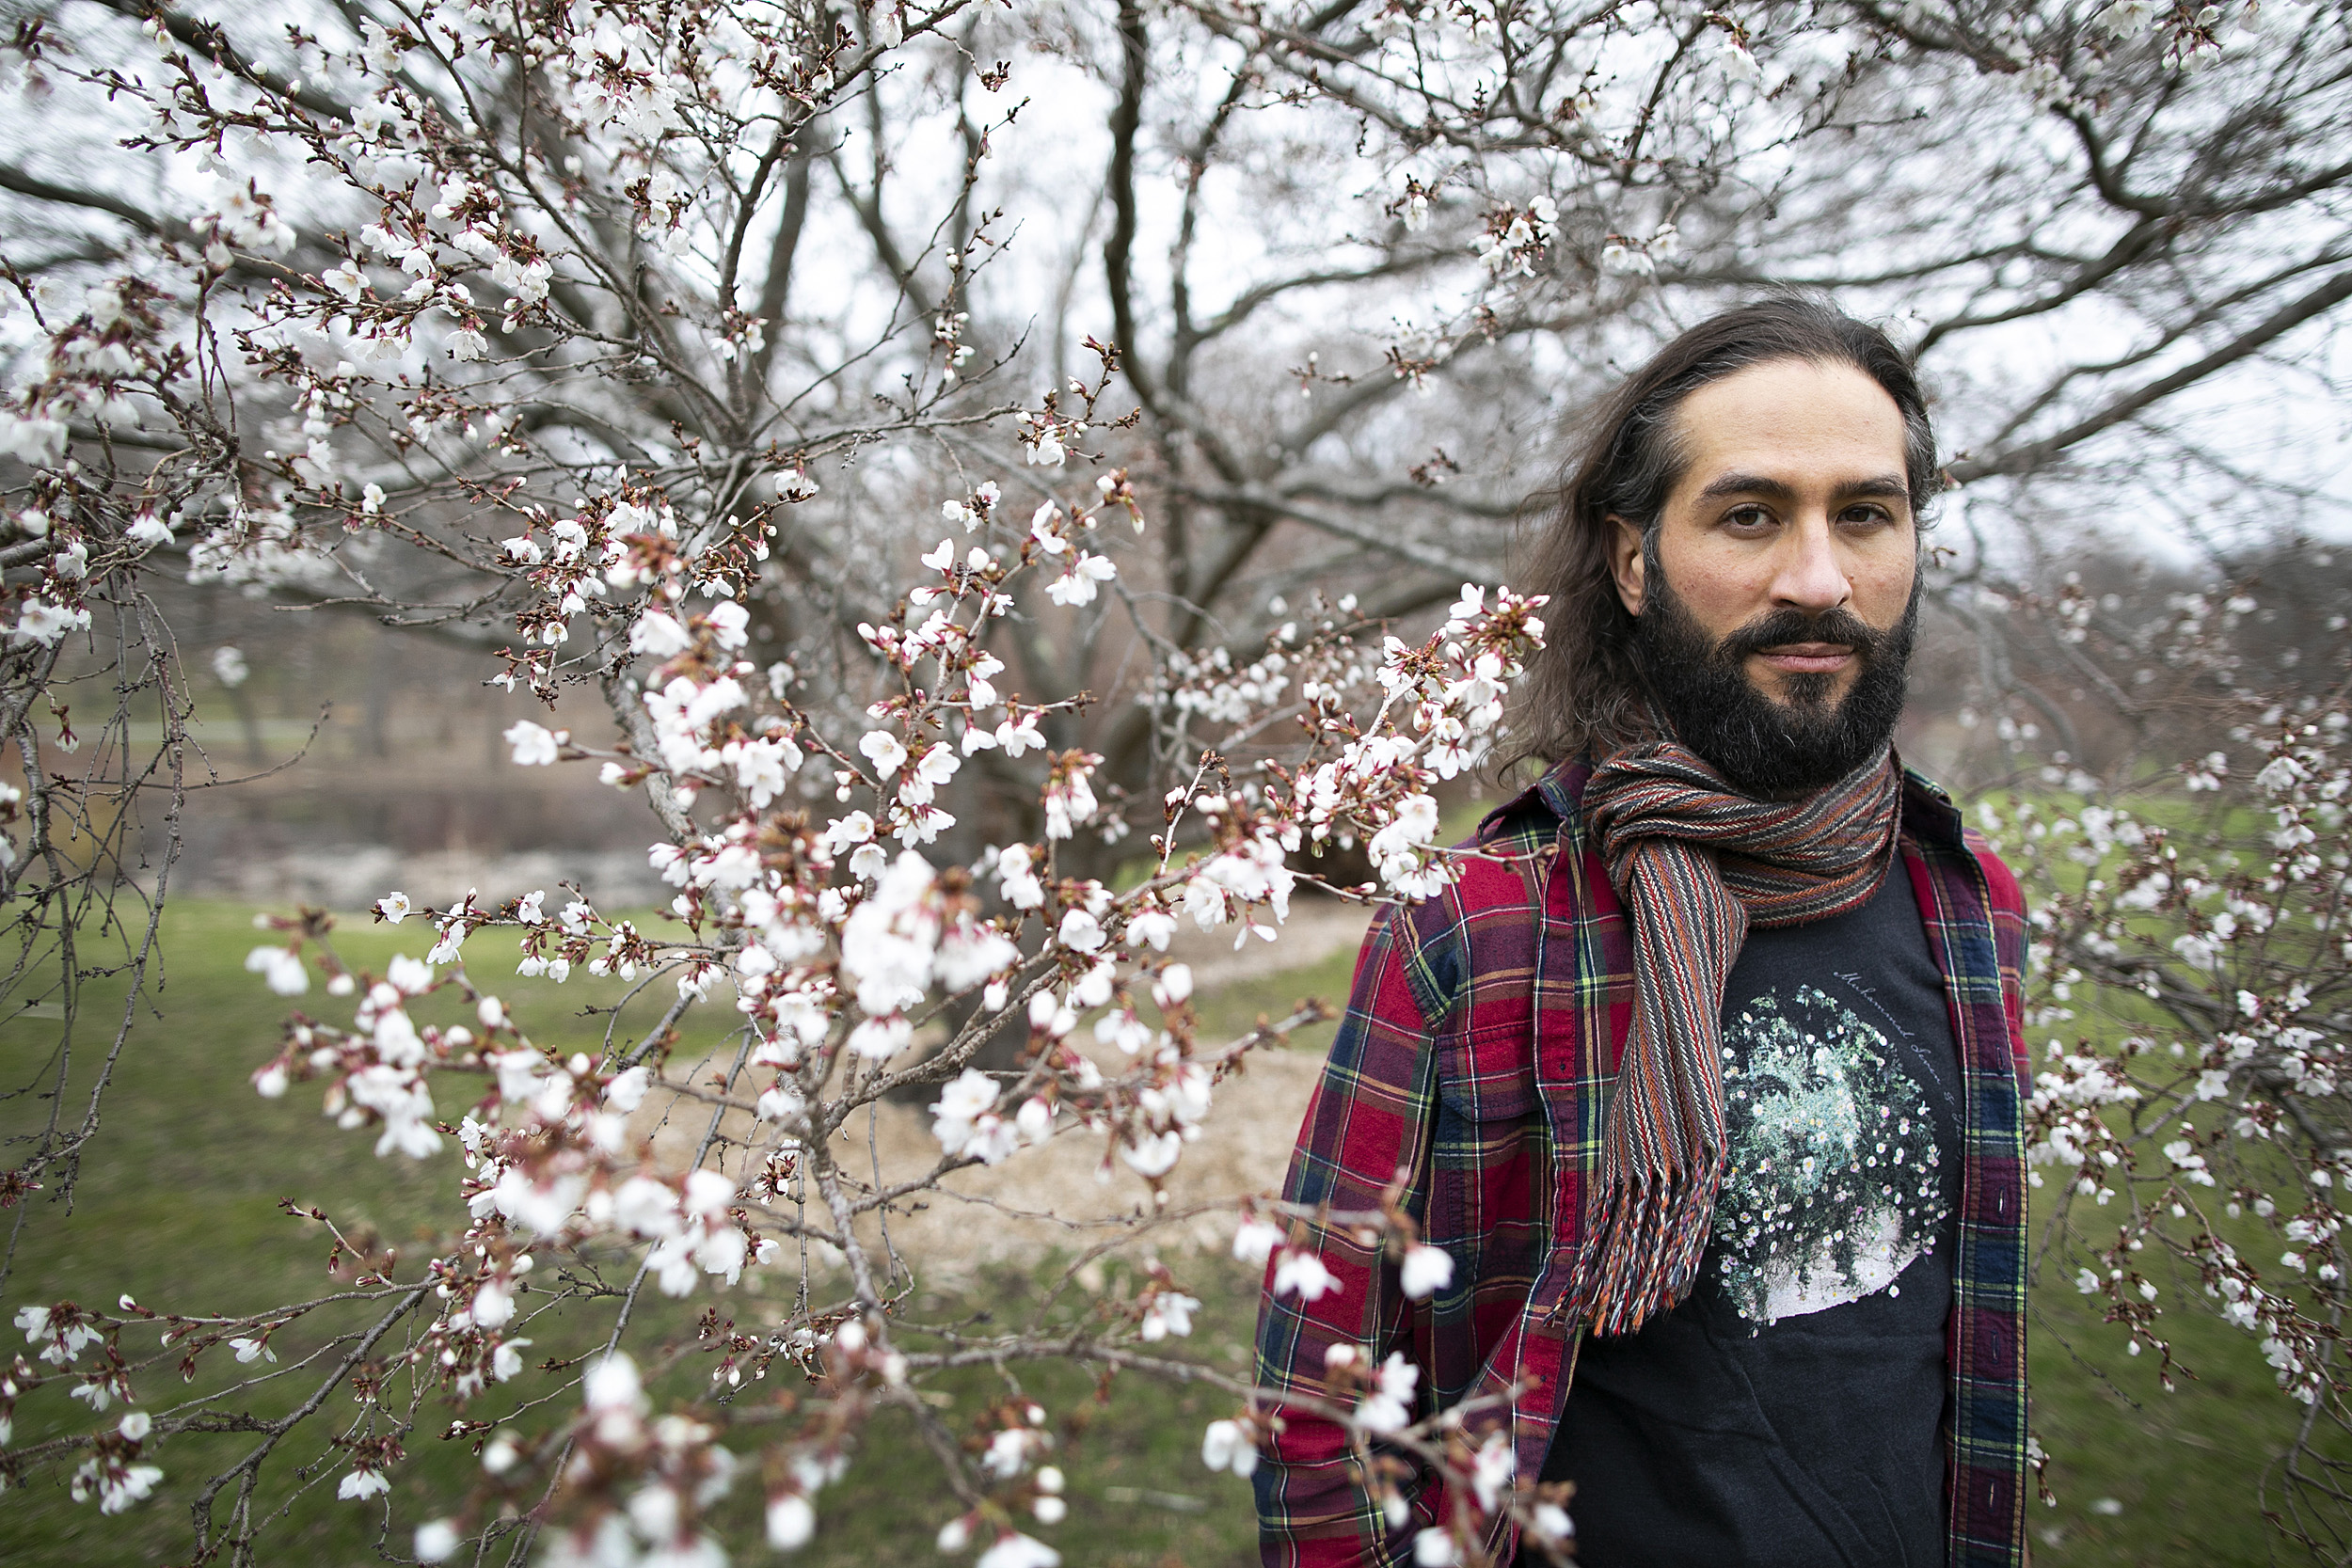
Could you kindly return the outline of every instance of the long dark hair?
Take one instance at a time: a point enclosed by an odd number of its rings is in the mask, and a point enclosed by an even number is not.
[[[1871,377],[1894,400],[1903,420],[1911,507],[1923,527],[1929,503],[1940,486],[1933,433],[1912,363],[1880,329],[1847,316],[1817,295],[1778,293],[1721,313],[1684,331],[1618,387],[1586,424],[1557,487],[1540,503],[1547,520],[1514,585],[1547,594],[1548,644],[1531,660],[1513,725],[1510,765],[1534,759],[1549,764],[1590,751],[1597,755],[1647,736],[1643,685],[1631,649],[1633,620],[1618,596],[1609,561],[1612,515],[1634,523],[1651,544],[1667,497],[1688,465],[1674,421],[1682,401],[1702,387],[1763,362],[1791,358],[1850,365]]]

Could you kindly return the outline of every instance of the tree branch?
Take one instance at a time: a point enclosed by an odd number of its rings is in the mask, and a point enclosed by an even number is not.
[[[1954,483],[1963,484],[1992,476],[2027,474],[2069,449],[2128,420],[2159,402],[2254,354],[2299,325],[2323,315],[2352,296],[2352,269],[2347,269],[2275,312],[2228,344],[2173,372],[2114,400],[2103,409],[2049,436],[2000,454],[1951,464],[1947,471]]]
[[[1148,37],[1138,0],[1121,0],[1117,21],[1122,61],[1120,92],[1109,123],[1113,144],[1106,183],[1113,206],[1113,226],[1104,246],[1105,279],[1113,315],[1113,332],[1124,357],[1123,368],[1141,403],[1158,412],[1154,379],[1145,364],[1136,339],[1136,319],[1133,305],[1132,249],[1138,221],[1135,182],[1135,143],[1140,125],[1148,56]]]

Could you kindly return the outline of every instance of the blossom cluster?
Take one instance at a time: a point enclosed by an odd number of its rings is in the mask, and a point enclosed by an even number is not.
[[[1141,519],[1124,474],[1110,473],[1084,499],[1042,501],[1017,532],[993,483],[950,505],[969,543],[942,542],[887,615],[856,628],[883,686],[853,721],[803,703],[797,671],[752,664],[739,584],[761,553],[741,532],[691,539],[654,497],[589,507],[501,546],[530,591],[516,625],[539,649],[559,649],[575,616],[624,614],[630,721],[609,742],[518,719],[505,734],[516,766],[587,765],[615,788],[657,788],[693,812],[648,858],[675,895],[660,935],[572,895],[423,909],[388,894],[378,917],[430,925],[426,958],[396,958],[381,979],[343,970],[317,919],[247,966],[281,994],[308,988],[299,947],[315,939],[334,993],[357,998],[348,1028],[300,1018],[254,1081],[264,1096],[323,1079],[326,1110],[348,1127],[375,1126],[378,1153],[424,1157],[442,1144],[434,1083],[463,1078],[464,1234],[425,1265],[432,1308],[410,1359],[461,1402],[524,1372],[522,1327],[552,1258],[622,1246],[651,1289],[682,1297],[779,1259],[787,1243],[860,1256],[855,1218],[887,1201],[845,1180],[825,1142],[848,1113],[897,1084],[928,1085],[941,1170],[1002,1163],[1059,1135],[1088,1133],[1158,1193],[1212,1111],[1216,1080],[1282,1024],[1227,1045],[1200,1038],[1189,966],[1168,955],[1180,925],[1274,938],[1286,918],[1302,849],[1360,838],[1391,896],[1424,897],[1450,876],[1432,787],[1473,766],[1500,733],[1506,691],[1543,635],[1539,600],[1468,587],[1426,641],[1362,638],[1335,617],[1275,645],[1256,669],[1201,668],[1152,694],[1152,711],[1248,731],[1295,725],[1291,755],[1236,778],[1210,752],[1163,802],[1140,876],[1122,887],[1064,863],[1082,835],[1119,844],[1135,803],[1100,790],[1098,754],[1050,744],[1044,730],[1076,705],[1023,701],[992,646],[1025,590],[1074,610],[1116,573],[1097,537],[1105,513]],[[596,1560],[707,1548],[699,1521],[736,1467],[709,1419],[650,1417],[642,1389],[616,1354],[589,1374],[574,1438],[612,1451],[558,1485],[559,1549]],[[492,927],[519,937],[521,978],[562,983],[576,973],[663,987],[676,1015],[729,998],[744,1045],[715,1090],[666,1072],[661,1053],[557,1054],[537,1046],[468,967],[469,942]],[[847,1336],[889,1388],[906,1362],[871,1300],[847,1319],[803,1318],[764,1337],[716,1336],[718,1383],[730,1387],[780,1354],[830,1378]],[[970,864],[937,862],[973,759],[984,754],[1034,779],[1036,837],[992,844]],[[1008,1421],[980,1451],[977,1476],[1041,1523],[1060,1517],[1058,1477],[1027,1418]],[[742,1118],[739,1161],[663,1168],[637,1128],[654,1099]],[[1120,1320],[1139,1347],[1185,1338],[1200,1301],[1160,1267]],[[771,1538],[796,1545],[815,1528],[810,1498],[843,1451],[841,1433],[770,1497]],[[1394,1375],[1344,1418],[1383,1439],[1411,1425]],[[1452,1277],[1443,1253],[1401,1241],[1406,1288],[1426,1296]],[[465,1521],[431,1520],[417,1539],[420,1556],[455,1550]],[[494,1441],[485,1455],[519,1478],[545,1446]],[[1312,1250],[1290,1246],[1282,1288],[1321,1287]],[[976,1060],[999,1031],[1025,1041],[1012,1070]],[[982,1557],[1030,1550],[1009,1529]],[[453,1004],[465,1022],[419,1022]],[[534,686],[554,666],[522,657]]]
[[[2178,1380],[2162,1282],[2144,1253],[2169,1254],[2197,1284],[2210,1311],[2256,1338],[2282,1389],[2305,1404],[2343,1400],[2342,1378],[2331,1372],[2333,1305],[2344,1279],[2342,1194],[2352,1170],[2322,1129],[2333,1122],[2351,1070],[2331,990],[2352,964],[2344,897],[2352,888],[2352,716],[2340,700],[2266,694],[2247,685],[2235,644],[2259,607],[2245,593],[2175,594],[2161,636],[2122,650],[2214,693],[2197,718],[2228,746],[2195,752],[2157,784],[2110,790],[2077,768],[2050,766],[2037,789],[1979,806],[1979,821],[2035,887],[2026,1020],[2036,1058],[2027,1130],[2032,1186],[2058,1172],[2067,1203],[2089,1201],[2102,1221],[2074,1278],[2127,1334],[2127,1352],[2158,1354],[2167,1387]],[[2105,635],[2084,594],[2060,594],[2051,618],[2060,641],[2098,653]],[[2249,1224],[2277,1236],[2275,1262],[2249,1251]],[[2229,815],[2216,820],[2193,803],[2217,797]]]

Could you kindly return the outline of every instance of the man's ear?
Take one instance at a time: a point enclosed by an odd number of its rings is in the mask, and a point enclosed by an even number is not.
[[[1609,552],[1611,570],[1620,598],[1630,614],[1639,617],[1645,601],[1645,559],[1642,531],[1623,517],[1611,514],[1605,521],[1611,531]]]

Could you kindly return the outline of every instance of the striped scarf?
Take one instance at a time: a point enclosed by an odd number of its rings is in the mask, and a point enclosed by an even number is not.
[[[1893,860],[1901,777],[1889,751],[1839,783],[1794,802],[1759,802],[1739,795],[1693,752],[1674,740],[1620,749],[1594,771],[1582,796],[1589,828],[1632,922],[1635,1005],[1605,1129],[1600,1189],[1590,1198],[1571,1307],[1596,1334],[1630,1335],[1652,1314],[1679,1305],[1694,1284],[1727,1159],[1719,1019],[1725,980],[1750,927],[1799,925],[1855,909],[1874,895]]]

